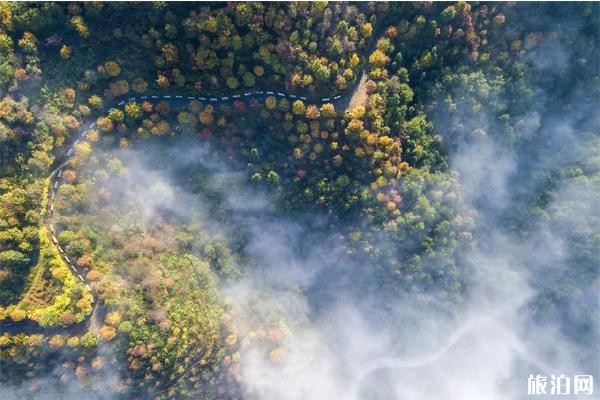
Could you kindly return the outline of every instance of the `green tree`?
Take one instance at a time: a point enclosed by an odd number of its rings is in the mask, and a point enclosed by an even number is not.
[[[112,121],[116,121],[119,122],[124,120],[124,115],[123,111],[117,108],[115,108],[110,111],[109,110],[108,116]]]
[[[292,108],[292,112],[296,115],[304,115],[306,111],[306,108],[304,102],[301,100],[297,100],[293,102]]]
[[[142,117],[142,109],[140,105],[136,102],[129,102],[124,106],[126,116],[131,119],[136,120]]]
[[[97,345],[99,339],[98,335],[92,332],[88,332],[82,336],[80,342],[80,343],[84,348],[89,349],[94,349]]]
[[[29,265],[31,259],[19,251],[13,250],[5,250],[0,252],[0,264],[9,266],[14,269],[19,269],[24,268]]]
[[[239,82],[237,78],[233,77],[229,77],[228,79],[227,77],[226,83],[229,88],[233,90],[237,89],[239,86]]]
[[[254,87],[255,85],[256,80],[254,74],[250,73],[252,72],[247,71],[243,76],[243,82],[245,87]]]
[[[104,65],[104,70],[108,76],[113,77],[120,75],[121,71],[121,69],[118,63],[114,61],[106,61]]]

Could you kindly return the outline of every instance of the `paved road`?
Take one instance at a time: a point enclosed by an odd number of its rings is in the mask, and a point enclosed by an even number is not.
[[[225,96],[193,96],[169,94],[160,94],[136,96],[116,99],[111,102],[108,111],[116,107],[123,107],[127,102],[138,101],[149,101],[153,102],[166,101],[174,105],[183,105],[191,101],[197,100],[207,104],[215,104],[238,101],[248,101],[252,99],[263,99],[270,95],[279,98],[286,98],[292,101],[299,99],[311,104],[318,104],[329,103],[346,106],[352,93],[352,89],[349,93],[317,99],[310,99],[305,96],[276,91],[244,91]],[[488,318],[474,318],[466,321],[457,328],[447,339],[446,344],[436,350],[420,356],[411,358],[395,357],[388,357],[372,360],[363,366],[350,391],[352,399],[358,398],[361,384],[367,376],[378,370],[388,368],[416,368],[425,366],[435,363],[468,334],[478,328],[490,323],[494,319]],[[82,322],[65,327],[44,328],[32,320],[26,320],[16,323],[6,323],[0,327],[0,334],[5,332],[13,334],[22,333],[42,333],[51,334],[60,333],[81,334],[86,332],[90,327],[97,326],[105,310],[97,303],[98,295],[94,287],[87,281],[84,271],[76,266],[67,256],[56,238],[57,228],[48,222],[50,238],[69,266],[72,273],[90,290],[94,300],[94,306],[92,311]],[[89,130],[96,128],[96,123],[90,120],[85,122],[82,129],[71,145],[66,149],[61,161],[57,161],[58,165],[50,174],[50,188],[47,214],[51,217],[54,211],[56,194],[60,186],[64,181],[62,174],[71,157],[75,152],[74,146],[87,138]],[[542,370],[547,370],[547,367],[530,354],[524,345],[516,338],[511,338],[512,347],[527,360]]]
[[[112,99],[108,105],[108,113],[116,107],[120,108],[129,102],[158,102],[165,101],[175,106],[182,106],[192,101],[199,101],[204,104],[218,104],[237,101],[247,102],[253,99],[264,99],[272,95],[278,99],[285,98],[291,101],[301,100],[308,104],[321,105],[327,103],[344,106],[352,94],[353,87],[350,91],[329,97],[315,98],[310,98],[304,95],[270,90],[250,90],[219,96],[208,96],[176,94],[157,94],[134,96],[128,96]],[[59,333],[63,332],[76,333],[83,332],[90,327],[97,327],[99,315],[104,311],[98,302],[98,294],[93,285],[88,281],[84,270],[76,265],[67,255],[57,239],[59,228],[44,220],[48,227],[49,240],[54,244],[75,277],[91,292],[93,304],[92,312],[81,322],[65,327],[44,328],[36,322],[28,319],[18,322],[6,322],[0,326],[0,334],[7,333],[15,334],[20,333]],[[71,158],[75,153],[75,145],[87,139],[89,131],[96,128],[96,120],[89,119],[84,122],[80,131],[75,136],[71,145],[58,154],[55,164],[59,164],[49,173],[50,183],[47,216],[52,217],[55,210],[55,202],[60,185],[64,182],[63,172],[65,167],[69,164]]]

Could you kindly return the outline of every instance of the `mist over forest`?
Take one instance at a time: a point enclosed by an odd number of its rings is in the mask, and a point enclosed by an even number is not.
[[[533,398],[593,398],[600,389],[600,211],[600,7],[598,3],[374,2],[213,3],[171,2],[0,2],[0,399],[236,399],[329,400],[527,399],[534,375],[548,378],[546,390]],[[568,396],[549,392],[556,376],[571,377]],[[575,376],[593,375],[593,384],[576,392]]]

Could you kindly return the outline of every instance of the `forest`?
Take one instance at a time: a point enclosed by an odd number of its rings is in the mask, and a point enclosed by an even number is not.
[[[284,400],[527,399],[529,375],[596,376],[584,398],[600,391],[600,88],[600,2],[500,2],[0,2],[0,399],[280,399]]]

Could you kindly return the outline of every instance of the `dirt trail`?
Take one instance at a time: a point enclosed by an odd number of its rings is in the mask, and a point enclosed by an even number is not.
[[[367,80],[367,72],[364,70],[358,84],[355,89],[345,110],[345,112],[351,111],[359,106],[366,106],[366,104],[368,97],[366,84]]]

